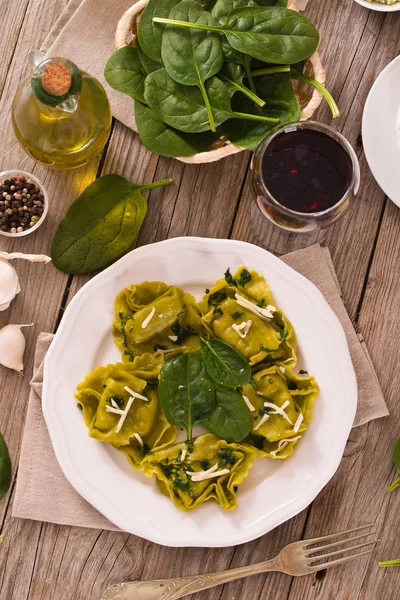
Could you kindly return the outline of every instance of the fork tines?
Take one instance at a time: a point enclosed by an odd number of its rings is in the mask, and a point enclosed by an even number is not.
[[[308,559],[307,563],[309,567],[319,570],[336,565],[373,552],[379,540],[375,538],[358,544],[354,544],[355,541],[372,536],[376,536],[376,530],[366,531],[374,526],[372,525],[364,526],[308,540],[303,544],[304,556]],[[334,540],[335,538],[339,538],[331,543],[321,545],[320,542],[325,542],[330,539]],[[366,550],[356,553],[353,552],[369,546],[373,546]],[[330,559],[341,555],[346,555],[331,561]],[[343,546],[342,548],[332,551],[330,550],[339,546]],[[354,533],[358,533],[358,535],[349,535]],[[328,551],[321,554],[319,553],[326,550]]]

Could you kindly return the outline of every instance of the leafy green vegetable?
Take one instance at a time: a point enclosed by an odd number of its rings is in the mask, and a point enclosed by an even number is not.
[[[259,5],[253,0],[217,0],[211,12],[214,19],[218,25],[224,25],[230,12],[235,8],[254,7]]]
[[[12,470],[10,457],[6,443],[1,433],[0,434],[0,500],[5,496],[10,486],[11,482],[11,476]]]
[[[292,70],[291,69],[290,65],[284,65],[280,66],[270,67],[265,68],[261,68],[252,72],[252,76],[254,77],[264,75],[268,75],[272,74],[289,72]]]
[[[197,88],[185,86],[176,82],[170,77],[164,68],[148,75],[145,81],[145,91],[144,95],[147,103],[152,109],[164,122],[178,130],[189,133],[206,131],[210,129],[207,110],[201,93]],[[264,115],[246,114],[231,110],[230,95],[226,85],[215,76],[207,81],[206,87],[216,124],[220,124],[231,118],[259,121],[276,124],[280,121],[276,118],[271,118]]]
[[[223,33],[232,47],[238,51],[266,62],[281,64],[293,64],[305,59],[312,55],[317,48],[319,40],[318,32],[309,20],[304,16],[289,9],[276,6],[268,7],[257,7],[234,8],[229,14],[224,25],[214,27],[164,18],[154,17],[152,22]]]
[[[261,107],[265,105],[265,101],[250,90],[243,84],[243,80],[245,73],[244,69],[241,65],[231,62],[226,62],[219,76],[226,85],[232,96],[237,91],[241,92],[254,102],[257,106]]]
[[[162,64],[158,61],[151,58],[143,51],[139,45],[138,44],[137,50],[138,48],[138,52],[144,71],[148,74],[163,67]]]
[[[156,61],[161,61],[161,54],[162,38],[164,26],[153,22],[153,17],[167,17],[174,6],[180,2],[180,0],[150,0],[140,17],[138,29],[138,38],[140,46],[145,54],[150,58]]]
[[[103,267],[126,253],[136,240],[147,210],[147,204],[141,192],[172,183],[171,179],[149,184],[135,185],[119,175],[109,174],[99,178],[89,185],[69,208],[58,228],[52,243],[51,252],[54,266],[64,272],[74,274],[88,273]]]
[[[254,106],[247,98],[239,96],[233,99],[233,107],[236,109],[253,111],[262,114],[266,111],[280,120],[280,126],[286,123],[298,121],[300,118],[300,107],[291,84],[288,73],[269,75],[256,78],[257,93],[262,97],[266,99],[266,104],[264,108],[260,109]],[[275,126],[272,124],[252,122],[233,119],[225,123],[223,127],[225,133],[230,141],[238,146],[254,151],[265,137],[272,132]]]
[[[104,72],[104,76],[108,84],[114,89],[131,97],[144,102],[144,83],[147,73],[143,66],[142,62],[140,58],[138,49],[129,46],[125,46],[115,51],[106,64]]]
[[[201,92],[207,112],[211,130],[216,130],[213,114],[205,86],[205,81],[220,71],[223,63],[223,56],[219,34],[207,31],[179,30],[170,27],[165,30],[162,39],[162,58],[166,71],[176,82],[188,86],[197,86]],[[180,20],[212,26],[216,24],[211,14],[203,10],[196,0],[183,0],[174,7],[170,14],[170,18]]]
[[[158,115],[153,110],[141,103],[135,100],[134,106],[135,112],[135,119],[139,135],[142,142],[147,149],[151,151],[165,156],[178,157],[191,156],[199,152],[206,151],[219,136],[219,133],[206,132],[194,134],[195,133],[186,133],[176,130],[164,123]]]
[[[243,269],[240,274],[240,276],[238,280],[237,281],[238,286],[243,287],[249,283],[250,282],[252,278],[250,273],[247,269]]]
[[[235,388],[246,385],[251,380],[251,368],[247,360],[233,348],[221,340],[215,338],[208,342],[202,338],[201,343],[201,350],[203,358],[208,374],[218,384],[231,388]]]
[[[236,390],[221,386],[216,384],[216,408],[208,419],[202,422],[202,425],[209,431],[229,442],[240,442],[252,431],[252,419],[251,414],[240,393]]]
[[[290,73],[290,78],[297,80],[307,83],[315,88],[322,94],[331,110],[333,118],[337,118],[340,116],[340,112],[336,103],[329,91],[326,88],[326,87],[314,79],[307,76],[301,73],[294,69],[292,69]]]
[[[215,408],[215,392],[213,383],[207,372],[201,356],[192,354],[182,354],[168,360],[163,366],[160,374],[159,387],[159,395],[162,407],[169,423],[176,426],[186,428],[188,440],[192,439],[192,428],[195,423],[208,419],[212,414]]]
[[[393,453],[393,459],[396,467],[400,472],[400,438],[395,445]],[[396,488],[400,487],[400,477],[396,480],[389,486],[388,491],[391,492],[395,490]]]

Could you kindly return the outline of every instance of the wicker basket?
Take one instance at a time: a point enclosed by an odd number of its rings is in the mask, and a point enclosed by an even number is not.
[[[128,45],[135,46],[136,42],[137,23],[140,15],[148,3],[148,0],[139,0],[124,13],[118,24],[115,37],[115,45],[117,49]],[[190,164],[195,164],[213,162],[242,151],[243,149],[234,145],[225,138],[219,138],[209,150],[189,157],[181,157],[177,159],[181,161]],[[315,111],[321,103],[322,97],[319,91],[304,83],[296,81],[292,83],[301,108],[301,121],[310,119]],[[319,55],[316,51],[305,63],[305,74],[316,79],[319,83],[325,84],[325,73]],[[297,10],[294,2],[289,2],[289,8]]]

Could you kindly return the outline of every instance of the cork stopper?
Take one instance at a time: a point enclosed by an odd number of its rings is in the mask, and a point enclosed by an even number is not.
[[[46,92],[55,96],[61,96],[67,93],[71,87],[72,79],[72,75],[68,66],[58,63],[50,63],[45,69],[42,76],[42,85]]]

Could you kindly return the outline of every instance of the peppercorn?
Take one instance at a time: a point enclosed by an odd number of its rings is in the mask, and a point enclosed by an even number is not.
[[[15,176],[0,182],[0,231],[16,234],[20,234],[36,225],[42,217],[44,212],[44,196],[41,192],[41,190],[31,179],[27,179],[22,175],[20,176]]]

